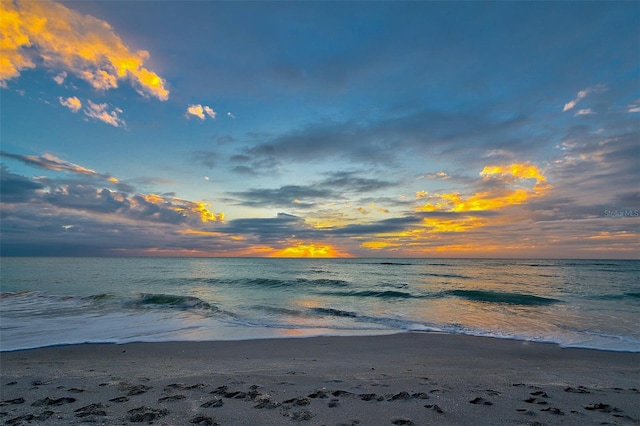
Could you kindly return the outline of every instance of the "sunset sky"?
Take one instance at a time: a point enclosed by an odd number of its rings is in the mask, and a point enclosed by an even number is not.
[[[453,257],[636,258],[640,256],[640,2],[394,2],[0,1],[1,255],[53,255]]]

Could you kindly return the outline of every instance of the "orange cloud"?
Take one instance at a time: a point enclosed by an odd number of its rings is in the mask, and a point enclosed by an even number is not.
[[[185,206],[184,209],[196,214],[199,215],[200,219],[203,223],[212,222],[224,221],[224,213],[212,213],[209,209],[212,205],[204,202],[195,202],[183,200],[178,200]]]
[[[197,117],[201,120],[205,120],[207,114],[210,118],[215,119],[217,114],[211,107],[204,105],[198,104],[188,105],[186,116],[192,115]]]
[[[319,245],[311,243],[304,244],[299,241],[296,245],[278,250],[270,255],[270,257],[282,257],[305,258],[325,258],[348,257],[352,257],[347,253],[343,252],[336,248],[330,245]]]
[[[156,194],[147,194],[141,196],[148,203],[159,205],[162,205],[171,210],[182,213],[185,217],[197,216],[202,223],[215,222],[220,222],[224,221],[224,212],[214,213],[208,209],[212,206],[210,204],[200,201],[195,202],[174,197],[170,198],[166,198]]]
[[[419,227],[401,232],[376,235],[376,240],[362,242],[361,247],[376,250],[393,249],[401,245],[406,253],[425,253],[430,251],[473,252],[482,253],[486,250],[493,250],[497,248],[474,242],[457,243],[454,233],[462,234],[477,228],[499,223],[504,220],[505,216],[483,217],[472,213],[478,211],[494,211],[510,206],[523,204],[532,198],[541,196],[547,192],[551,187],[543,173],[535,165],[524,163],[517,163],[508,165],[485,166],[480,173],[479,183],[490,189],[465,196],[457,192],[439,194],[422,191],[416,192],[416,199],[427,199],[427,203],[417,209],[426,212],[445,212],[462,214],[425,217]],[[449,234],[446,238],[439,235]]]
[[[81,109],[82,105],[80,99],[74,96],[75,97],[71,97],[65,98],[59,97],[59,100],[60,104],[68,108],[73,112],[77,112]]]
[[[452,219],[438,219],[426,218],[423,222],[424,226],[428,228],[430,232],[440,233],[447,232],[464,232],[487,224],[487,220],[472,216],[467,216],[467,217]]]
[[[512,164],[505,166],[490,166],[484,167],[480,174],[484,182],[497,181],[503,185],[487,191],[478,192],[466,198],[457,193],[434,194],[430,197],[438,202],[424,204],[418,209],[424,211],[441,211],[462,212],[496,210],[512,205],[524,204],[528,199],[540,196],[547,192],[551,187],[542,173],[536,166],[529,164]],[[535,184],[531,187],[528,182],[535,179]]]
[[[398,243],[387,242],[383,241],[366,241],[368,242],[363,242],[361,245],[362,247],[374,250],[378,250],[390,247],[397,247],[402,245]]]
[[[139,93],[145,96],[153,96],[161,100],[168,100],[169,93],[162,78],[144,66],[145,61],[149,58],[149,52],[144,50],[132,51],[123,42],[108,23],[88,15],[83,15],[57,3],[46,0],[40,1],[0,1],[0,48],[2,52],[0,59],[0,86],[6,87],[6,81],[18,77],[23,69],[36,68],[36,62],[41,61],[48,68],[69,72],[86,81],[96,89],[105,90],[118,87],[118,81],[129,80]]]
[[[520,164],[516,163],[508,166],[486,166],[480,173],[481,176],[486,177],[499,176],[504,178],[512,177],[518,179],[535,179],[537,183],[546,181],[546,178],[536,166],[528,164]]]

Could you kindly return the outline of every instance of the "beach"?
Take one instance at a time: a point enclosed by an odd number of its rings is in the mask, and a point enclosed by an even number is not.
[[[68,345],[0,353],[2,375],[0,417],[4,424],[109,424],[150,423],[158,425],[270,425],[297,424],[320,425],[373,425],[478,424],[513,425],[560,424],[638,424],[640,420],[640,353],[562,348],[558,345],[513,340],[434,333],[401,333],[381,336],[284,338],[230,341]]]

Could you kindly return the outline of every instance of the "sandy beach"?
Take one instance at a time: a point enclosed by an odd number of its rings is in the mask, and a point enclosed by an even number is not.
[[[443,334],[405,333],[385,336],[353,337],[324,337],[211,342],[190,342],[74,345],[1,353],[1,385],[0,420],[6,424],[113,424],[146,423],[160,425],[276,425],[297,424],[320,425],[359,425],[494,424],[499,425],[582,424],[640,424],[640,354],[561,348],[557,345]]]

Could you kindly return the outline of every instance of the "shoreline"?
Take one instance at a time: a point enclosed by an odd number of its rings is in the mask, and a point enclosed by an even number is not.
[[[274,341],[292,339],[334,338],[363,338],[410,334],[444,335],[454,337],[459,336],[463,338],[492,339],[517,343],[528,344],[550,345],[565,349],[619,353],[640,354],[640,349],[636,350],[594,347],[574,345],[565,345],[559,342],[538,340],[528,340],[524,338],[459,333],[453,332],[429,330],[381,330],[375,333],[357,334],[344,333],[340,334],[321,333],[304,335],[270,335],[263,337],[252,336],[233,339],[213,339],[199,340],[193,339],[177,340],[131,340],[122,342],[106,341],[92,341],[50,344],[43,346],[23,347],[3,350],[0,346],[0,355],[9,353],[47,349],[70,346],[77,347],[87,345],[114,345],[118,346],[140,344],[160,345],[165,344],[212,344],[230,342],[273,340]]]
[[[104,424],[136,423],[138,419],[156,424],[274,424],[505,424],[599,424],[607,421],[616,424],[638,424],[640,420],[640,353],[561,347],[557,344],[440,333],[409,332],[374,336],[326,336],[222,341],[107,344],[92,343],[0,352],[0,366],[2,370],[0,420],[8,424],[27,424],[30,420],[44,424],[79,424],[90,420]]]

